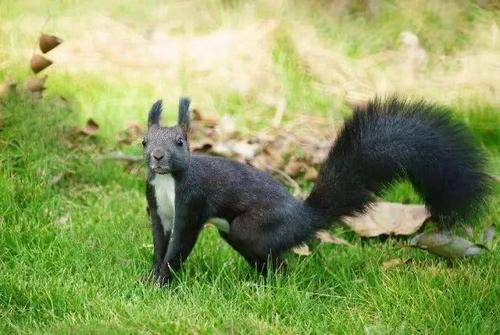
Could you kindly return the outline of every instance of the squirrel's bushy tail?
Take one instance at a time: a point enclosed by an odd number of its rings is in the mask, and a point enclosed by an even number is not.
[[[411,102],[394,97],[383,100],[377,98],[365,107],[358,107],[351,118],[346,121],[329,153],[320,171],[318,179],[306,202],[310,206],[317,209],[330,219],[335,219],[363,212],[374,199],[385,187],[398,180],[406,178],[413,184],[414,188],[422,197],[434,220],[444,226],[465,220],[484,199],[488,189],[489,178],[484,172],[485,159],[464,125],[454,120],[446,109],[424,102]]]

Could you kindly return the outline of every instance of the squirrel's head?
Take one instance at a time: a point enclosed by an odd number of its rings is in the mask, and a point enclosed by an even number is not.
[[[177,173],[187,169],[189,163],[190,155],[188,140],[187,136],[189,129],[189,106],[190,102],[189,98],[180,98],[179,105],[178,124],[172,127],[164,127],[160,126],[160,117],[162,110],[162,101],[160,100],[153,104],[149,113],[148,120],[148,131],[143,141],[144,155],[148,168],[153,174],[160,174]]]

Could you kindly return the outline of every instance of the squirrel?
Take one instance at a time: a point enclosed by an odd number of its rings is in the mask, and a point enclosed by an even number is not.
[[[190,153],[188,136],[190,125],[189,98],[180,98],[177,125],[170,127],[160,127],[161,100],[154,103],[149,112],[147,133],[143,140],[144,156],[147,166],[146,196],[149,208],[154,244],[153,278],[161,284],[167,284],[189,255],[204,224],[213,218],[222,238],[233,248],[240,253],[251,266],[264,275],[268,269],[277,270],[284,266],[283,253],[311,238],[317,230],[329,228],[342,217],[362,214],[386,187],[399,180],[408,179],[422,198],[434,221],[441,229],[449,229],[453,224],[466,221],[484,201],[489,188],[489,177],[485,172],[485,155],[475,144],[465,125],[453,119],[447,108],[423,101],[411,101],[396,97],[376,98],[364,105],[355,108],[351,117],[346,120],[320,169],[317,180],[309,196],[304,200],[295,198],[270,175],[251,166],[224,158]]]

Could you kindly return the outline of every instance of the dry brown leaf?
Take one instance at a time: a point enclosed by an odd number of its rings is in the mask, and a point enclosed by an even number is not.
[[[280,150],[275,147],[268,146],[264,148],[263,153],[263,154],[268,156],[270,165],[276,168],[282,168],[284,164],[284,160],[282,154],[282,150]]]
[[[292,248],[292,252],[300,256],[308,256],[312,253],[311,252],[307,244],[304,243],[300,245]]]
[[[252,160],[256,155],[258,148],[258,144],[250,143],[246,141],[238,141],[233,143],[230,147],[230,148],[236,155],[245,160]]]
[[[197,142],[193,143],[193,141],[190,146],[193,153],[208,153],[212,150],[213,146],[213,143],[210,142],[210,140],[208,140],[204,142]]]
[[[40,38],[39,39],[39,45],[40,49],[43,53],[47,53],[49,51],[53,49],[63,42],[63,40],[55,36],[46,34],[41,34]]]
[[[341,238],[332,235],[327,231],[323,230],[319,230],[321,231],[316,232],[316,238],[320,240],[321,242],[334,244],[339,245],[352,246],[349,242]]]
[[[233,151],[231,150],[230,146],[225,143],[215,143],[213,146],[212,151],[214,154],[227,157],[230,157]]]
[[[190,141],[191,143],[200,142],[205,142],[207,141],[212,142],[212,139],[215,138],[215,133],[214,128],[212,128],[206,125],[199,121],[193,121],[192,123],[191,121],[190,134]]]
[[[83,134],[90,136],[95,135],[98,130],[99,130],[99,126],[97,122],[96,122],[91,118],[89,118],[86,123],[86,124],[84,128],[79,130],[80,133]]]
[[[198,109],[193,109],[192,112],[193,116],[193,120],[201,122],[207,126],[212,127],[213,127],[217,124],[218,120],[218,116],[212,113],[204,112]]]
[[[409,235],[416,232],[430,215],[424,205],[407,205],[396,203],[379,202],[374,205],[363,215],[356,217],[346,217],[343,221],[355,231],[359,236],[370,237],[377,236],[382,234]]]
[[[0,98],[4,97],[15,91],[15,90],[17,83],[17,82],[9,78],[6,78],[3,83],[0,84]]]
[[[118,143],[122,144],[126,144],[130,145],[131,144],[136,140],[143,135],[143,131],[140,125],[136,122],[132,122],[127,125],[118,135]]]
[[[52,64],[53,62],[50,60],[41,55],[35,54],[32,57],[30,64],[31,68],[31,69],[35,74],[38,73],[46,68]]]
[[[34,77],[29,78],[26,82],[26,89],[33,93],[40,92],[41,92],[46,89],[45,88],[44,86],[46,81],[48,77],[46,74],[45,76],[40,78]]]
[[[301,174],[305,172],[307,170],[307,166],[305,163],[292,159],[291,159],[288,163],[285,168],[285,173],[292,177],[297,177]]]
[[[236,130],[236,125],[233,117],[229,115],[224,115],[220,120],[215,128],[218,135],[223,138],[227,138],[235,134]]]
[[[314,181],[317,179],[318,175],[318,171],[312,166],[307,166],[306,171],[304,175],[304,178],[308,181]]]
[[[283,170],[284,160],[280,151],[269,146],[264,145],[260,145],[263,149],[259,153],[250,163],[254,166],[258,168],[264,170],[274,169]]]

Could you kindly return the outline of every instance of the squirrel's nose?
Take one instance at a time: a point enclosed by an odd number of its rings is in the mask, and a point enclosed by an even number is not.
[[[153,150],[152,155],[155,160],[159,161],[165,156],[163,152],[159,150]]]

